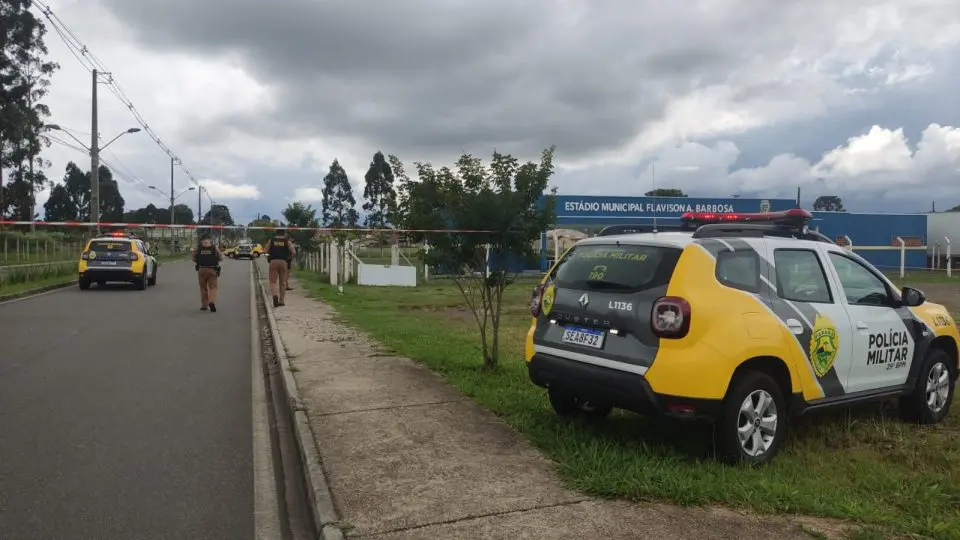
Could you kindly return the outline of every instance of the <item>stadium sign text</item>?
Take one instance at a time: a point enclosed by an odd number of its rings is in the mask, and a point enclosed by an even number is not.
[[[735,212],[733,204],[725,203],[698,203],[694,204],[674,203],[593,201],[583,200],[570,200],[563,203],[563,211],[568,212],[601,212],[624,213],[674,213],[697,212]]]

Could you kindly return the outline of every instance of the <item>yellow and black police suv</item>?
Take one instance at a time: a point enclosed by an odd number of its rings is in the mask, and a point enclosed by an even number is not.
[[[143,241],[118,233],[108,236],[95,238],[88,241],[81,255],[78,269],[79,287],[83,290],[88,290],[93,282],[101,286],[109,282],[123,282],[132,283],[140,290],[146,289],[148,285],[156,285],[157,279],[158,265],[155,257],[151,255]]]
[[[906,286],[899,290],[869,262],[806,226],[813,215],[800,208],[783,212],[760,214],[685,214],[678,231],[639,226],[607,228],[596,237],[581,240],[568,250],[534,291],[530,307],[534,318],[526,340],[526,360],[531,381],[547,389],[551,405],[558,414],[604,417],[615,407],[645,414],[660,414],[677,419],[700,419],[712,422],[723,459],[760,464],[774,458],[783,442],[790,419],[813,409],[898,397],[903,419],[931,425],[944,419],[950,407],[958,373],[958,329],[945,307],[926,301],[922,292]]]

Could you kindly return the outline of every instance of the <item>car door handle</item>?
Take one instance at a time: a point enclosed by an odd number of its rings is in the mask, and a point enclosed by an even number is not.
[[[792,318],[786,320],[786,325],[791,332],[798,335],[802,334],[804,330],[804,326],[797,320]]]
[[[859,320],[856,324],[856,328],[859,330],[864,330],[868,329],[868,324],[864,322],[860,321]]]

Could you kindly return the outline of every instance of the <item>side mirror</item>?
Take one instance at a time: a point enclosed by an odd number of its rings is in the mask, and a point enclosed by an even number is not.
[[[901,291],[901,301],[904,306],[909,307],[914,307],[922,305],[925,301],[925,296],[919,289],[904,286]]]
[[[149,249],[148,254],[155,257],[158,255],[158,249],[154,247],[154,248]]]

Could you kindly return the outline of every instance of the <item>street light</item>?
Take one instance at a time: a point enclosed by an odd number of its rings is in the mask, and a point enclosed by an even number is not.
[[[130,134],[140,132],[141,128],[130,128],[120,133],[100,148],[98,143],[99,139],[96,121],[96,108],[94,105],[94,119],[91,140],[91,144],[92,148],[85,145],[69,132],[65,130],[60,126],[56,124],[46,124],[47,129],[63,132],[83,147],[87,151],[91,158],[91,163],[90,180],[91,184],[90,213],[90,222],[96,224],[96,230],[99,235],[100,204],[99,189],[99,175],[100,151],[105,148],[125,134]],[[94,70],[94,101],[96,101],[96,70]]]
[[[192,191],[196,189],[196,187],[189,187],[176,195],[171,191],[169,200],[170,202],[170,209],[171,225],[175,224],[174,223],[174,201],[187,192]],[[163,190],[162,192],[158,187],[150,185],[149,188],[163,194]]]
[[[91,152],[90,148],[68,131],[56,124],[49,124],[45,127],[50,130],[57,131],[64,133],[80,145],[89,153]],[[98,151],[104,149],[122,136],[128,134],[136,133],[142,131],[140,128],[130,128],[121,132],[108,142],[98,148]]]

